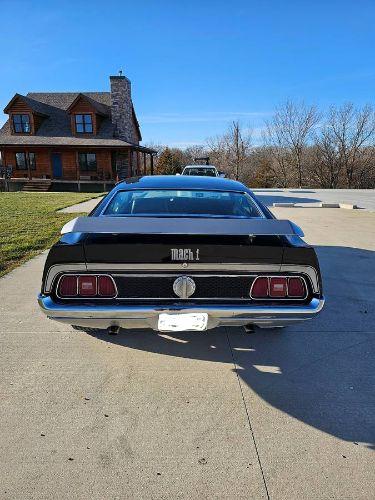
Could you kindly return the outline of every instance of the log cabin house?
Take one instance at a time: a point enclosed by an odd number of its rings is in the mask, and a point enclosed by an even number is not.
[[[38,190],[101,190],[109,187],[119,180],[147,173],[153,174],[153,156],[156,152],[140,145],[141,132],[132,101],[130,80],[121,74],[117,76],[110,76],[110,92],[56,92],[16,94],[4,109],[4,113],[8,115],[8,119],[0,130],[0,150],[2,166],[12,166],[11,190]]]

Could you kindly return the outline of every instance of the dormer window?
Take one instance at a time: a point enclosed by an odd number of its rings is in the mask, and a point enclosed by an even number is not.
[[[93,129],[92,116],[91,114],[76,114],[75,117],[75,124],[76,132],[79,133],[93,133]]]
[[[31,133],[30,115],[26,114],[13,114],[13,128],[15,133]]]

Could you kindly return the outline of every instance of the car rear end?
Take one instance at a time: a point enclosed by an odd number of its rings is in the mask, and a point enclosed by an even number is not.
[[[207,314],[207,328],[225,325],[245,325],[252,324],[262,327],[282,326],[299,321],[312,318],[320,311],[324,303],[318,263],[313,249],[299,242],[298,253],[286,236],[257,236],[252,238],[241,236],[158,236],[157,243],[153,236],[91,234],[83,236],[79,243],[84,257],[81,262],[66,262],[66,252],[77,253],[77,243],[70,246],[68,242],[72,235],[66,235],[51,252],[47,261],[43,289],[39,299],[42,310],[52,319],[79,326],[97,328],[108,328],[115,325],[124,328],[150,328],[160,330],[159,320],[161,314]],[[64,263],[58,260],[62,245],[65,254]],[[172,257],[182,259],[172,262]]]
[[[305,243],[299,235],[299,230],[292,222],[275,220],[271,213],[257,202],[243,185],[228,180],[171,177],[144,181],[123,189],[117,188],[107,196],[89,217],[79,218],[66,225],[61,239],[51,250],[46,261],[39,303],[43,312],[52,319],[77,326],[97,328],[150,328],[163,331],[184,330],[202,330],[224,325],[256,325],[262,327],[281,326],[312,318],[322,309],[324,303],[319,266],[314,249]]]

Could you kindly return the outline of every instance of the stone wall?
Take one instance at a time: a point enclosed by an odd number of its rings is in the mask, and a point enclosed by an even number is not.
[[[122,153],[118,152],[119,153],[116,153],[115,161],[117,177],[119,181],[125,179],[130,176],[129,169],[129,153],[127,152]]]
[[[138,138],[134,127],[132,113],[131,88],[131,83],[129,79],[124,76],[110,76],[111,92],[111,105],[112,123],[114,124],[116,137],[123,140],[134,144],[138,144]]]

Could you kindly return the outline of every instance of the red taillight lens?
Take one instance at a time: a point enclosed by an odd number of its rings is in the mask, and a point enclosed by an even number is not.
[[[287,279],[285,278],[271,277],[270,280],[269,296],[272,297],[286,297],[287,295]]]
[[[295,298],[302,298],[305,296],[306,292],[304,282],[301,278],[297,277],[290,277],[288,281],[288,297]]]
[[[98,279],[98,295],[102,297],[114,297],[116,294],[116,289],[112,279],[108,276],[99,276]]]
[[[287,298],[304,299],[307,294],[307,290],[305,282],[302,277],[290,277],[266,276],[262,276],[255,279],[250,294],[251,298],[259,299],[281,298],[279,299]]]
[[[97,281],[96,276],[88,275],[81,275],[78,279],[78,294],[85,297],[94,296],[97,294]]]
[[[268,296],[268,278],[264,277],[258,277],[253,284],[251,292],[251,297],[256,298],[264,298]]]
[[[66,275],[61,278],[60,283],[59,281],[58,293],[60,297],[73,297],[77,296],[77,276],[71,275]]]

